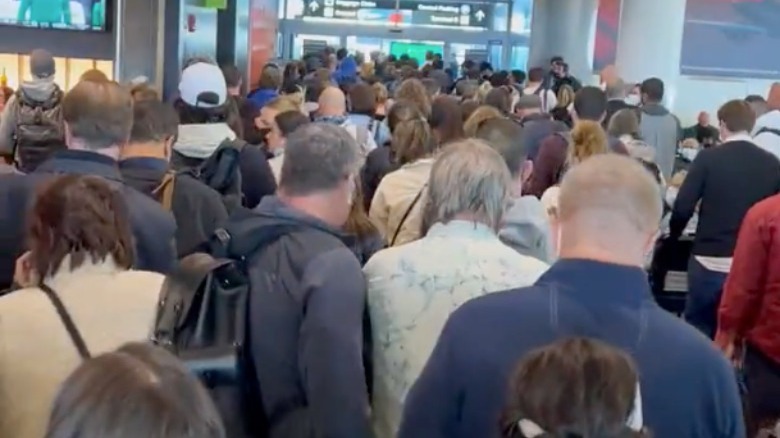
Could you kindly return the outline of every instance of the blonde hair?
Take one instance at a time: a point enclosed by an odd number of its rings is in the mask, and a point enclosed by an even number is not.
[[[395,93],[395,100],[405,100],[414,104],[415,104],[425,117],[429,116],[431,112],[431,102],[428,96],[427,90],[420,80],[414,78],[410,78],[403,81]]]
[[[489,120],[503,118],[503,114],[496,108],[492,106],[482,105],[475,110],[468,118],[465,122],[463,127],[465,136],[471,138],[476,137],[479,129],[485,122]]]
[[[372,78],[375,74],[375,68],[374,63],[369,61],[370,62],[365,62],[361,65],[360,72],[360,77],[365,80]]]
[[[591,156],[609,153],[608,142],[606,134],[598,122],[586,120],[580,120],[575,125],[571,133],[572,143],[569,149],[567,164],[570,167],[579,164]]]
[[[575,99],[575,91],[571,86],[567,85],[560,86],[557,96],[557,107],[563,108],[567,108],[572,105]]]
[[[388,90],[386,86],[380,82],[377,82],[372,85],[372,87],[376,95],[377,104],[382,104],[386,103],[389,97]]]
[[[275,98],[264,106],[281,113],[291,111],[300,111],[302,102],[298,103],[298,102],[294,95],[283,95]]]

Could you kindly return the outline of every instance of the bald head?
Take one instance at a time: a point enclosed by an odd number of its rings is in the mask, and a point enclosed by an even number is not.
[[[644,254],[652,243],[662,215],[661,195],[657,183],[646,169],[634,159],[613,154],[590,157],[572,168],[564,177],[560,191],[558,219],[561,230],[561,257],[584,257],[596,253],[595,258],[622,264],[643,264]]]
[[[320,116],[342,116],[346,114],[346,98],[344,93],[339,88],[331,86],[324,89],[320,95],[318,102],[319,106],[318,112]]]

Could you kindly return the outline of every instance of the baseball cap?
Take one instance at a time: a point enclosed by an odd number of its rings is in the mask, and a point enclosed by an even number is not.
[[[183,70],[179,86],[180,98],[187,104],[191,106],[203,108],[212,108],[219,107],[225,104],[227,97],[227,88],[224,76],[220,68],[216,65],[203,62],[198,62],[187,67]]]
[[[32,51],[30,57],[30,70],[33,76],[37,78],[46,78],[55,75],[55,62],[51,53],[43,49],[37,49]]]

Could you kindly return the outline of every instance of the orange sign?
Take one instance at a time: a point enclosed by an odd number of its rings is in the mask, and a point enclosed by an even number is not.
[[[249,22],[248,61],[248,68],[249,88],[252,89],[258,82],[264,65],[274,57],[276,37],[278,28],[278,16],[277,14],[278,0],[251,0]]]

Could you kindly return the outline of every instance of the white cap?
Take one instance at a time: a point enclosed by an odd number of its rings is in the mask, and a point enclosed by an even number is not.
[[[225,79],[221,70],[218,66],[208,63],[200,62],[189,66],[183,70],[179,86],[180,98],[189,105],[204,108],[212,108],[221,106],[226,102],[227,96],[227,88]],[[212,103],[198,102],[198,96],[208,92],[215,93],[217,97],[217,104]]]

